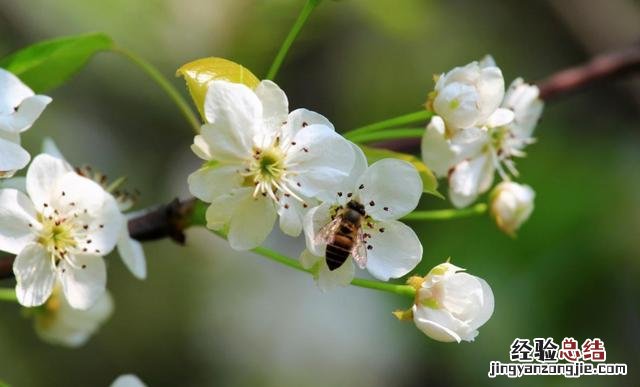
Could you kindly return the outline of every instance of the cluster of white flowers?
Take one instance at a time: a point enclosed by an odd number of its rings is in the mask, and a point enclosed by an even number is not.
[[[122,212],[127,209],[128,202],[119,200],[106,188],[105,181],[95,181],[67,163],[53,143],[48,141],[45,145],[46,152],[35,157],[29,166],[25,178],[6,179],[0,190],[0,250],[17,255],[12,268],[16,278],[16,295],[19,303],[26,307],[39,307],[34,311],[36,330],[43,339],[53,343],[70,346],[80,346],[112,313],[112,300],[106,292],[106,267],[103,258],[117,246],[123,261],[137,278],[146,278],[146,263],[142,246],[129,236],[126,218]],[[0,172],[4,178],[9,177],[29,162],[30,155],[19,146],[19,133],[31,127],[52,98],[36,95],[13,74],[0,69]]]
[[[408,162],[396,159],[382,159],[369,166],[362,150],[336,133],[332,124],[322,115],[303,109],[288,112],[288,101],[284,92],[272,81],[262,81],[254,90],[243,84],[218,80],[210,82],[204,102],[204,115],[207,122],[194,140],[193,152],[205,161],[204,166],[189,176],[190,191],[201,200],[211,203],[206,213],[207,227],[226,233],[232,249],[245,250],[259,246],[271,232],[278,216],[281,231],[294,237],[304,231],[306,248],[300,255],[301,266],[312,272],[321,290],[350,284],[355,276],[355,263],[374,277],[383,281],[404,276],[413,270],[422,259],[423,247],[415,232],[398,220],[416,209],[423,190],[423,183],[415,167]],[[438,341],[471,340],[476,335],[472,332],[489,318],[493,309],[493,296],[489,287],[481,279],[474,283],[458,281],[467,274],[454,274],[460,269],[439,265],[424,280],[424,289],[418,291],[414,315],[417,326]],[[423,328],[430,318],[438,321],[431,325],[447,332],[460,332],[446,337]],[[428,297],[434,313],[421,313]],[[483,115],[490,116],[494,107],[483,107]],[[482,294],[477,294],[476,282],[483,284]],[[448,313],[450,317],[447,321],[437,317]]]
[[[520,78],[514,80],[506,92],[502,73],[490,56],[479,62],[473,62],[463,67],[459,67],[439,76],[428,104],[436,114],[431,120],[422,139],[422,158],[438,177],[448,177],[450,201],[457,207],[466,207],[492,187],[495,171],[506,181],[519,175],[512,158],[525,156],[524,148],[535,141],[532,135],[543,108],[537,86],[527,84]],[[521,222],[503,222],[501,227],[511,235],[516,231],[512,226],[518,226],[527,218],[519,214],[505,215],[511,205],[496,203],[491,208],[501,208],[500,218],[519,217]],[[530,201],[526,206],[533,207],[533,194],[519,199]],[[505,195],[493,195],[495,201],[504,200]]]
[[[399,220],[416,209],[423,191],[423,182],[414,164],[394,158],[382,159],[369,166],[363,150],[339,135],[326,117],[303,108],[290,111],[286,94],[272,81],[257,82],[256,88],[218,78],[209,82],[201,111],[205,121],[191,148],[205,163],[187,178],[191,194],[210,204],[206,212],[207,227],[226,235],[232,248],[247,251],[263,244],[277,221],[282,232],[295,238],[304,232],[306,248],[300,255],[301,265],[311,272],[322,290],[353,282],[356,265],[381,281],[403,277],[415,269],[422,259],[423,247],[416,233]],[[13,179],[0,190],[0,250],[17,255],[13,266],[18,302],[27,307],[37,307],[35,321],[37,333],[46,341],[69,346],[82,345],[112,313],[113,303],[106,290],[106,269],[103,257],[117,247],[124,264],[140,279],[146,278],[146,263],[141,244],[130,237],[125,213],[132,201],[113,192],[119,183],[105,184],[105,177],[86,168],[73,169],[52,141],[46,140],[43,153],[33,159],[23,179]],[[533,142],[531,135],[542,110],[537,88],[516,79],[505,94],[502,73],[490,57],[440,75],[428,104],[435,113],[422,140],[423,161],[439,176],[449,177],[449,196],[455,207],[465,207],[491,188],[496,169],[504,181],[491,194],[490,211],[501,229],[512,235],[532,213],[534,193],[530,187],[510,182],[510,175],[518,176],[512,158],[524,155],[523,148]],[[413,308],[398,316],[410,316],[420,330],[439,341],[471,341],[493,312],[493,294],[486,282],[447,262],[433,268],[425,277],[411,277],[408,282],[417,290]],[[19,133],[29,128],[52,99],[36,95],[11,73],[0,70],[0,177],[9,177],[29,163],[29,154],[19,146]]]

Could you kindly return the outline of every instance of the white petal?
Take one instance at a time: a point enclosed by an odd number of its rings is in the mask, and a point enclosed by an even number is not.
[[[354,152],[351,144],[341,136],[326,126],[316,125],[311,125],[300,131],[294,138],[295,146],[291,146],[287,152],[286,167],[298,175],[291,179],[300,185],[293,187],[307,197],[315,197],[319,192],[327,190],[332,191],[347,177],[353,166],[355,158]]]
[[[102,297],[105,292],[106,280],[106,268],[103,258],[98,256],[77,254],[61,261],[58,273],[66,299],[73,308],[85,310],[93,306]],[[66,259],[72,259],[74,263],[73,267]]]
[[[343,287],[349,285],[355,276],[355,267],[351,258],[344,262],[344,264],[336,270],[330,271],[327,265],[324,257],[315,255],[305,249],[301,254],[299,258],[302,266],[308,269],[313,269],[313,275],[317,285],[323,292],[328,291],[339,286]]]
[[[443,342],[459,342],[462,340],[459,334],[447,326],[451,325],[456,323],[447,312],[443,310],[437,310],[421,306],[413,306],[414,321],[417,327],[424,333],[432,339]]]
[[[366,170],[368,166],[366,157],[360,147],[353,143],[349,142],[353,150],[355,158],[353,166],[346,177],[332,186],[332,190],[326,189],[320,192],[315,196],[320,200],[335,203],[342,205],[346,204],[351,199],[347,196],[349,192],[354,193],[357,181]]]
[[[206,212],[207,228],[214,230],[219,230],[229,223],[232,215],[236,209],[246,198],[251,197],[253,190],[250,188],[243,188],[234,190],[228,194],[220,196],[212,201]]]
[[[307,211],[307,210],[300,201],[292,197],[281,197],[278,208],[279,221],[280,229],[286,234],[293,237],[297,237],[302,232],[302,224],[304,215]]]
[[[58,180],[68,173],[72,171],[69,165],[63,160],[44,154],[40,154],[34,158],[27,171],[26,178],[26,184],[27,192],[37,208],[42,207],[44,203],[49,203],[54,195],[61,194],[53,191],[56,187]]]
[[[375,223],[375,229],[368,229],[365,231],[372,236],[368,239],[367,256],[367,270],[375,277],[386,282],[390,278],[398,278],[405,275],[415,268],[422,258],[423,249],[419,239],[412,229],[399,221],[388,221]]]
[[[36,314],[35,325],[36,332],[40,338],[49,343],[74,348],[84,345],[89,339],[111,315],[114,307],[112,298],[107,291],[96,303],[96,304],[87,310],[79,310],[71,307],[61,293],[56,289],[46,305],[52,302],[57,304],[52,306],[52,310],[48,310],[44,313]]]
[[[228,239],[232,248],[236,250],[248,250],[257,247],[262,244],[272,230],[276,219],[277,213],[272,200],[259,194],[258,197],[246,196],[237,206],[231,217],[229,228]]]
[[[119,208],[116,200],[99,185],[91,180],[71,172],[60,178],[52,192],[59,194],[50,203],[62,213],[62,209],[67,209],[69,216],[75,216],[79,222],[87,225],[87,237],[92,241],[77,248],[86,247],[90,253],[96,253],[100,255],[107,255],[115,246],[126,221]]]
[[[145,254],[141,243],[133,239],[129,235],[128,228],[124,226],[117,244],[118,252],[122,260],[131,273],[137,278],[142,280],[146,279],[147,273]]]
[[[422,158],[425,164],[439,177],[446,176],[448,170],[457,162],[457,155],[450,143],[446,138],[446,129],[444,121],[438,116],[433,116],[422,138],[421,149]]]
[[[243,179],[238,170],[242,166],[236,165],[225,165],[227,166],[204,167],[189,175],[188,180],[189,190],[194,196],[203,201],[210,202],[215,198],[221,195],[228,193],[242,184]]]
[[[24,99],[16,112],[7,116],[3,115],[0,115],[0,130],[18,133],[29,129],[51,101],[51,97],[40,95],[36,95]]]
[[[45,302],[52,292],[55,281],[55,274],[52,267],[52,263],[50,258],[44,249],[38,244],[33,243],[27,245],[17,256],[13,265],[13,271],[15,275],[17,283],[16,288],[16,295],[21,305],[28,307],[32,307],[41,305]]]
[[[192,151],[200,158],[207,161],[212,160],[211,152],[209,146],[202,135],[196,135],[194,138],[194,142],[191,146]]]
[[[224,81],[212,81],[209,86],[205,100],[205,113],[208,123],[202,126],[201,135],[208,146],[211,157],[216,160],[223,161],[233,161],[244,160],[250,153],[253,143],[253,139],[262,123],[262,104],[254,92],[245,85],[232,83]]]
[[[488,321],[492,315],[494,310],[494,296],[491,288],[485,280],[481,278],[477,277],[475,278],[480,282],[482,289],[482,297],[480,311],[470,323],[471,329],[477,329]]]
[[[26,195],[19,191],[14,189],[0,189],[0,250],[15,254],[19,253],[31,242],[36,239],[36,230],[40,225],[37,219],[37,213],[31,201]]]
[[[4,175],[4,177],[11,177],[16,171],[25,167],[28,163],[30,159],[29,153],[20,146],[20,145],[0,137],[0,155],[3,155],[0,158],[0,175]]]
[[[399,219],[415,209],[421,196],[423,187],[421,178],[413,165],[405,161],[396,159],[384,159],[376,162],[370,166],[358,181],[357,186],[361,202],[365,207],[366,213],[376,220],[382,220]]]
[[[481,156],[468,161],[466,160],[456,166],[449,179],[449,194],[451,202],[458,208],[465,207],[475,201],[478,195],[482,193],[488,189],[493,179],[494,169],[493,165],[489,157]]]
[[[120,376],[112,383],[110,387],[147,387],[137,376],[130,374]]]
[[[0,116],[4,116],[12,114],[15,112],[15,108],[21,104],[23,100],[34,95],[34,92],[17,77],[12,73],[4,69],[0,68]]]
[[[287,120],[288,110],[288,101],[285,93],[273,82],[269,80],[262,80],[255,90],[255,93],[262,104],[263,114],[263,120],[266,126],[273,128],[279,128]]]
[[[293,111],[287,116],[286,123],[282,128],[283,134],[283,139],[286,143],[292,141],[296,134],[302,129],[312,125],[320,125],[328,127],[332,130],[335,130],[333,124],[321,114],[302,108]]]
[[[330,212],[331,204],[326,202],[309,210],[306,214],[303,220],[303,226],[305,234],[305,238],[307,249],[313,254],[317,256],[325,256],[325,244],[320,242],[317,236],[321,228],[328,224],[331,220],[331,216]]]
[[[508,124],[513,121],[515,117],[514,112],[509,109],[501,108],[497,108],[489,117],[486,123],[487,127],[499,127],[504,126]]]
[[[504,80],[501,70],[497,67],[485,67],[480,70],[480,77],[476,85],[480,97],[479,100],[481,104],[480,108],[482,119],[483,120],[489,117],[501,104],[504,96],[505,90]]]

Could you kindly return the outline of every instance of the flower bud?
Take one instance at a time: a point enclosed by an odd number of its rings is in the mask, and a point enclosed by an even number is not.
[[[504,181],[496,186],[491,195],[490,211],[498,226],[501,230],[511,236],[515,236],[516,232],[519,228],[530,216],[534,207],[534,203],[535,193],[531,187],[527,185],[523,185],[508,181]]]
[[[478,334],[477,329],[481,326],[491,317],[494,307],[494,299],[492,291],[488,284],[482,279],[466,273],[461,268],[447,262],[439,265],[432,269],[424,279],[417,290],[416,301],[413,307],[413,320],[417,327],[428,336],[435,340],[446,342],[472,341]]]

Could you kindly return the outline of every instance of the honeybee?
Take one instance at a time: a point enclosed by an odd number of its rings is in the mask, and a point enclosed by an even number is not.
[[[365,243],[365,235],[363,231],[362,224],[366,215],[363,205],[353,200],[338,210],[332,221],[320,229],[316,241],[326,243],[326,251],[325,256],[326,262],[330,271],[335,270],[342,266],[347,259],[351,255],[360,268],[365,268],[367,260],[367,249]]]

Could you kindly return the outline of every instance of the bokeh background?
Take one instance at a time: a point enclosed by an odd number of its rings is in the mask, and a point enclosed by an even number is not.
[[[522,180],[537,190],[536,210],[515,241],[500,233],[488,217],[415,224],[426,252],[418,271],[422,273],[451,256],[454,263],[489,281],[495,294],[497,309],[474,343],[444,344],[430,340],[409,323],[396,322],[390,311],[409,306],[405,298],[351,287],[324,294],[316,289],[311,278],[253,255],[234,252],[223,241],[202,229],[189,230],[186,248],[164,241],[145,244],[150,276],[144,283],[133,279],[115,255],[109,259],[109,288],[116,301],[116,314],[85,347],[75,350],[53,347],[41,342],[15,304],[0,304],[0,378],[14,386],[107,386],[119,373],[134,372],[151,386],[508,386],[640,386],[640,165],[639,82],[628,78],[595,86],[550,102],[537,131],[538,143],[529,148],[529,157],[518,162]],[[340,131],[419,109],[432,85],[432,75],[491,53],[503,70],[507,82],[520,75],[531,82],[604,51],[622,47],[640,39],[640,3],[630,0],[471,1],[371,0],[323,1],[299,37],[277,79],[294,107],[305,107],[325,114]],[[121,45],[141,54],[170,77],[181,64],[206,55],[235,59],[262,77],[303,3],[299,0],[102,0],[0,0],[0,56],[44,38],[90,31],[105,31]],[[100,54],[72,81],[48,94],[55,98],[35,127],[23,136],[26,147],[36,154],[44,136],[52,136],[71,162],[92,164],[112,177],[127,175],[131,185],[143,192],[138,208],[187,196],[186,176],[200,164],[189,148],[193,134],[169,99],[139,69],[114,54]],[[628,377],[489,379],[487,374],[491,360],[508,361],[509,346],[514,338],[554,337],[557,343],[564,337],[600,337],[606,344],[608,361],[629,364]],[[304,244],[275,233],[267,243],[296,257]],[[447,202],[424,196],[421,209],[446,208]]]

